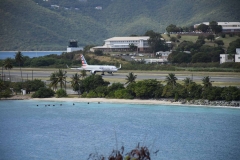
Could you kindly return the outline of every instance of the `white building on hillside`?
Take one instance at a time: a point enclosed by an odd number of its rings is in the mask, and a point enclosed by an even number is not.
[[[222,32],[240,32],[240,22],[217,22],[219,26],[220,24],[222,27]],[[203,22],[199,24],[195,24],[194,27],[195,28],[196,28],[201,24],[209,25],[209,22]]]
[[[229,59],[228,56],[230,54],[220,54],[220,64],[227,62],[234,62],[234,59]],[[240,48],[236,48],[235,61],[236,62],[240,62]]]
[[[173,52],[171,51],[158,51],[157,53],[156,51],[156,56],[159,56],[159,59],[161,59],[165,62],[169,61],[167,60],[169,55]]]
[[[236,54],[239,54],[240,56],[240,48],[236,48]]]
[[[220,54],[220,64],[227,62],[234,62],[234,59],[229,59],[228,56],[230,54]]]
[[[167,63],[167,60],[165,59],[146,59],[144,60],[146,64],[151,63]]]
[[[132,44],[137,47],[137,51],[142,52],[148,51],[150,47],[149,48],[148,42],[149,36],[142,36],[140,37],[114,37],[104,40],[105,42],[106,43],[102,46],[98,46],[91,48],[91,51],[94,52],[96,50],[107,51],[111,52],[118,51],[130,51],[129,45]]]
[[[235,61],[236,62],[240,62],[240,48],[236,48]]]

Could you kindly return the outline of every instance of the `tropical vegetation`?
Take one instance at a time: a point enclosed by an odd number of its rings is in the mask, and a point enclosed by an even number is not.
[[[56,90],[59,83],[60,85],[60,89],[62,89],[65,85],[66,87],[66,77],[67,77],[66,75],[67,71],[64,71],[61,69],[60,68],[58,72],[55,72],[50,75],[50,79],[51,83],[50,82],[50,87],[54,89],[52,90]]]
[[[38,88],[40,89],[36,91],[32,96],[32,98],[44,98],[53,97],[55,93],[54,92],[52,89],[44,87],[40,87],[42,88]]]
[[[27,94],[38,91],[41,88],[46,88],[45,83],[41,80],[37,79],[24,81],[25,82],[13,82],[9,80],[4,80],[0,79],[0,98],[7,97],[9,97],[16,94],[20,94],[22,91],[22,89],[25,89]]]
[[[108,157],[107,159],[107,157],[96,152],[89,155],[88,160],[106,160],[104,159],[113,160],[151,160],[151,157],[154,155],[158,155],[156,154],[160,151],[159,150],[155,151],[154,152],[149,149],[149,147],[145,146],[141,146],[139,142],[138,145],[133,149],[127,153],[124,153],[125,149],[123,145],[120,150],[116,149],[114,149]]]
[[[133,83],[129,83],[124,87],[122,84],[116,83],[109,85],[109,82],[104,81],[100,75],[92,75],[82,80],[81,84],[84,84],[79,88],[81,89],[82,97],[94,98],[98,97],[126,99],[140,98],[141,99],[149,99],[172,98],[176,100],[183,99],[191,100],[192,99],[197,99],[220,100],[225,100],[229,101],[234,100],[240,100],[240,89],[236,87],[231,86],[227,87],[217,87],[212,85],[211,77],[207,76],[202,79],[202,85],[198,84],[194,82],[188,77],[183,80],[184,84],[177,83],[177,78],[174,73],[169,73],[165,80],[166,84],[167,85],[163,85],[162,82],[152,79],[140,80]],[[134,75],[133,73],[129,73],[129,75]],[[128,81],[128,78],[125,79]],[[231,95],[227,95],[231,93]]]
[[[10,70],[14,67],[13,66],[11,60],[11,58],[8,58],[4,60],[3,65],[4,68],[9,71],[9,78],[11,82]]]
[[[191,100],[194,99],[221,100],[229,101],[236,100],[240,100],[240,89],[234,86],[222,87],[212,86],[211,77],[205,76],[202,80],[202,85],[198,84],[188,77],[183,80],[183,84],[177,82],[177,78],[174,73],[170,73],[166,76],[165,81],[162,82],[155,79],[148,79],[136,81],[136,77],[132,71],[126,79],[127,84],[115,83],[110,84],[110,82],[103,80],[102,75],[91,75],[83,79],[80,79],[80,75],[74,74],[71,79],[71,86],[73,91],[77,91],[79,95],[81,92],[81,97],[94,98],[100,97],[101,98],[134,99],[132,98],[147,99],[152,99],[171,98],[176,100],[183,99]],[[56,90],[59,84],[61,88],[56,91],[56,97],[67,97],[66,88],[64,90],[63,85],[65,85],[65,75],[63,70],[59,70],[59,72],[54,72],[50,77],[55,74],[56,77],[52,79],[50,78],[50,85],[47,87],[44,82],[36,79],[32,81],[20,82],[0,81],[1,92],[0,95],[2,97],[8,97],[12,95],[20,92],[23,87],[27,90],[27,94],[28,93],[36,91],[31,97],[37,97],[41,98],[54,96],[55,92],[51,88]],[[130,82],[128,77],[134,77],[129,79],[135,80]],[[56,76],[60,74],[62,76]],[[167,83],[164,85],[163,83]]]
[[[124,84],[135,83],[135,81],[137,77],[138,76],[133,74],[135,73],[130,72],[129,75],[128,74],[126,80],[128,81]]]
[[[16,61],[19,65],[20,70],[21,74],[21,80],[22,78],[22,73],[21,66],[24,60],[23,59],[23,55],[19,50],[15,55],[15,59]]]

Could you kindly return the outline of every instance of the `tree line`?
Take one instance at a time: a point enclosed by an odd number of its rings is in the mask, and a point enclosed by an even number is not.
[[[220,87],[212,86],[211,77],[207,76],[202,79],[202,85],[198,84],[194,82],[188,77],[183,80],[183,84],[177,82],[178,78],[172,73],[168,74],[163,82],[167,84],[163,86],[162,82],[155,80],[157,79],[152,79],[142,80],[136,81],[137,75],[135,75],[131,72],[126,78],[126,82],[125,85],[120,83],[114,83],[109,86],[109,82],[106,82],[102,80],[101,76],[97,75],[92,75],[84,79],[80,84],[82,84],[81,88],[81,92],[83,92],[82,97],[95,98],[99,97],[106,98],[129,99],[139,98],[140,99],[153,99],[168,98],[172,98],[176,101],[180,99],[185,99],[189,100],[194,99],[222,100],[230,101],[233,100],[240,100],[240,89],[236,87],[228,86],[230,87]],[[97,85],[93,85],[98,81]]]
[[[71,87],[74,91],[78,92],[79,96],[83,97],[92,98],[106,98],[129,99],[139,98],[140,99],[149,99],[172,98],[176,101],[180,99],[185,99],[189,100],[194,99],[222,100],[230,101],[235,100],[240,100],[240,89],[236,87],[231,86],[227,87],[220,87],[212,86],[211,78],[207,76],[202,79],[202,85],[198,84],[188,77],[183,80],[183,84],[177,82],[178,78],[172,73],[168,74],[163,82],[159,81],[155,79],[149,79],[136,81],[137,77],[138,76],[131,72],[126,77],[126,84],[118,83],[112,83],[110,86],[110,82],[104,81],[101,75],[94,75],[86,76],[86,72],[84,69],[80,74],[76,73],[71,77]],[[7,97],[11,96],[12,92],[20,92],[23,87],[29,92],[31,91],[35,92],[32,96],[33,98],[37,97],[41,98],[54,96],[55,93],[57,97],[67,97],[66,88],[66,80],[67,76],[66,75],[67,71],[63,71],[62,69],[58,69],[60,70],[51,74],[49,78],[50,83],[47,87],[45,83],[40,80],[35,80],[31,81],[23,82],[0,81],[1,85],[1,97]],[[163,85],[164,82],[167,85]]]
[[[221,33],[222,31],[222,26],[220,25],[215,21],[211,21],[210,20],[209,25],[203,24],[203,23],[199,25],[195,28],[193,27],[195,26],[183,27],[179,27],[173,24],[170,24],[170,25],[166,27],[166,31],[169,33],[186,32],[200,31],[204,33],[209,32],[216,34]]]
[[[184,41],[179,44],[178,45],[173,52],[169,55],[168,60],[173,63],[205,63],[220,62],[220,54],[224,54],[226,53],[229,55],[228,59],[234,59],[236,52],[236,48],[240,48],[240,39],[238,39],[230,43],[228,48],[226,52],[223,47],[224,44],[222,40],[214,40],[216,36],[209,34],[211,35],[205,36],[198,36],[198,40],[195,43],[190,41]],[[204,45],[205,43],[205,39],[207,39],[213,41],[218,46],[212,46]]]

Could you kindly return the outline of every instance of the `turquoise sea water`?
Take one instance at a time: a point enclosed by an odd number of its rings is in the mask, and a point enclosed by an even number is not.
[[[119,148],[124,145],[126,153],[135,147],[138,142],[147,146],[152,152],[159,150],[158,154],[151,157],[154,160],[175,160],[179,159],[184,160],[236,160],[240,158],[240,109],[176,106],[127,104],[91,103],[80,103],[66,102],[51,102],[27,100],[12,101],[0,101],[0,159],[3,160],[64,160],[68,159],[75,160],[83,160],[87,159],[89,154],[98,152],[106,156],[110,154],[113,149]]]

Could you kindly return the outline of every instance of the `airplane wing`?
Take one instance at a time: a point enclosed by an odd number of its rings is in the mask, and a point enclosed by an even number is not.
[[[71,68],[66,64],[67,68],[70,69],[80,70],[84,70],[85,69],[81,67],[77,67]]]

